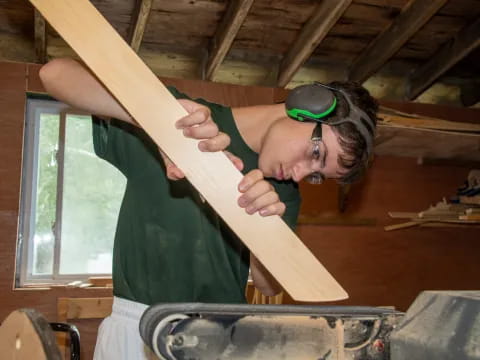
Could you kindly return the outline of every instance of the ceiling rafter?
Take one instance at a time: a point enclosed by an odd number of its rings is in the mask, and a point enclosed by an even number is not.
[[[410,101],[415,98],[425,90],[437,79],[476,48],[480,46],[480,18],[462,29],[449,41],[443,46],[432,56],[430,60],[418,68],[410,75],[407,89],[407,97]]]
[[[211,44],[210,54],[206,63],[205,74],[205,79],[212,80],[218,68],[224,59],[248,13],[249,12],[254,0],[232,0],[214,37]]]
[[[281,64],[277,84],[280,88],[287,85],[304,62],[308,59],[315,49],[327,35],[331,29],[349,6],[353,0],[325,0],[319,4],[299,35],[294,44],[284,58]]]
[[[130,31],[129,37],[130,45],[135,52],[138,52],[140,48],[144,34],[147,22],[151,11],[153,0],[137,0],[136,6],[133,15],[132,20],[133,18],[132,25]]]
[[[34,15],[34,30],[35,46],[35,50],[36,62],[43,64],[46,63],[47,59],[46,35],[46,23],[44,18],[35,8]]]
[[[398,17],[390,24],[390,26],[381,33],[354,62],[350,69],[349,75],[349,79],[355,81],[362,83],[372,75],[394,55],[427,21],[433,17],[436,13],[448,0],[410,0]]]

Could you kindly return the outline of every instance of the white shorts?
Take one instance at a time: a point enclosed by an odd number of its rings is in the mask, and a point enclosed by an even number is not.
[[[143,342],[140,336],[139,329],[139,322],[143,312],[147,309],[147,305],[116,297],[114,297],[112,310],[112,314],[103,320],[99,328],[94,355],[94,360],[149,360],[158,359],[154,354]]]

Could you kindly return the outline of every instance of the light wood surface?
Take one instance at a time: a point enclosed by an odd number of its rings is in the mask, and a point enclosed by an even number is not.
[[[2,323],[0,327],[0,357],[4,360],[20,360],[24,359],[41,360],[61,360],[60,353],[57,347],[55,337],[47,321],[39,314],[32,310],[16,310],[9,315]]]
[[[201,153],[197,147],[197,141],[185,138],[182,132],[174,128],[174,122],[187,114],[185,111],[156,77],[91,4],[85,0],[68,0],[62,1],[30,0],[46,19],[69,44],[132,116],[162,149],[184,172],[189,180],[210,204],[222,217],[292,297],[300,301],[329,301],[347,298],[347,294],[323,266],[279,217],[262,218],[258,215],[249,216],[237,204],[238,192],[237,188],[242,176],[223,153]]]
[[[103,319],[111,314],[113,302],[113,297],[89,298],[71,298],[59,297],[57,304],[57,317],[59,322],[66,322],[70,319],[95,319],[99,318]]]

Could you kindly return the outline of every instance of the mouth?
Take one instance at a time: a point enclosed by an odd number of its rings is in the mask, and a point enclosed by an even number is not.
[[[276,172],[275,177],[278,181],[284,180],[284,174],[283,170],[282,165],[280,165]]]
[[[285,169],[284,169],[282,164],[281,163],[276,173],[275,178],[280,181],[284,181],[289,180],[291,179],[291,175],[287,173],[286,173]]]

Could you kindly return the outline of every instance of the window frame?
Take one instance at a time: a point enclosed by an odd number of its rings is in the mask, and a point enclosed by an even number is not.
[[[61,275],[60,273],[61,235],[62,217],[65,146],[66,120],[68,115],[92,116],[91,114],[74,109],[67,105],[54,99],[39,99],[27,96],[26,103],[26,111],[24,125],[24,141],[22,158],[20,208],[18,223],[15,288],[22,288],[30,285],[43,284],[62,285],[78,280],[85,281],[90,277],[101,276],[111,276],[111,273],[90,273]],[[35,231],[36,201],[38,184],[38,158],[40,123],[40,114],[59,115],[59,126],[58,147],[56,156],[57,164],[57,189],[55,211],[55,221],[52,227],[54,239],[52,274],[33,274],[34,249],[33,238]]]

